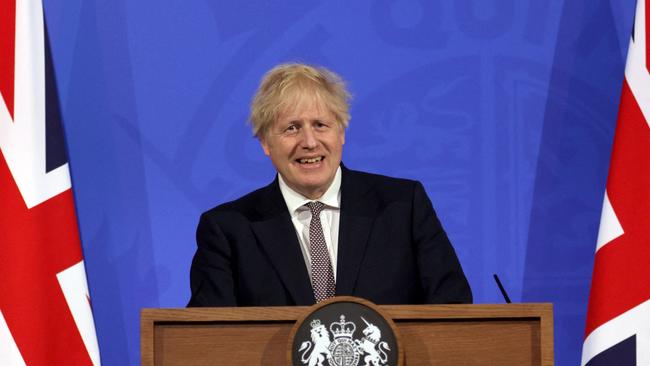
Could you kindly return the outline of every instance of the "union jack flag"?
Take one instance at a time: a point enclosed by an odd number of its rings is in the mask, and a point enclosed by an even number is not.
[[[647,38],[648,0],[638,0],[637,5],[634,30],[629,48],[619,113],[597,244],[587,318],[581,365],[595,366],[608,365],[650,365],[650,111],[650,49]]]
[[[0,365],[100,365],[100,360],[78,230],[58,104],[41,0],[0,0],[0,139]]]

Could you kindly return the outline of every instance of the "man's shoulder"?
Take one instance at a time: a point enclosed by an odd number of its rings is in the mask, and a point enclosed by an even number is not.
[[[204,216],[217,217],[236,217],[245,218],[252,221],[259,220],[266,209],[270,209],[274,205],[278,203],[273,199],[274,189],[278,189],[276,180],[270,184],[248,193],[241,197],[231,201],[220,204],[203,213]]]
[[[356,186],[370,190],[380,192],[384,192],[388,194],[394,194],[398,196],[403,196],[404,193],[412,192],[415,187],[422,184],[420,182],[411,179],[401,178],[380,174],[346,169],[343,179],[348,179],[350,184]]]
[[[351,204],[356,207],[366,207],[374,206],[378,208],[385,207],[395,203],[410,205],[416,200],[421,197],[427,197],[423,187],[421,183],[415,180],[359,171],[347,170],[343,176],[342,187],[342,202],[345,201],[348,208]]]

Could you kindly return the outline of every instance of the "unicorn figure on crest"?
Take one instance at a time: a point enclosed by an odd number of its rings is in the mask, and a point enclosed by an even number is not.
[[[380,341],[381,337],[381,332],[379,328],[373,324],[368,322],[365,318],[361,317],[361,318],[367,326],[362,332],[364,336],[361,340],[354,340],[360,353],[368,354],[363,359],[365,363],[365,366],[386,366],[385,364],[388,358],[386,352],[391,350],[390,349],[386,341]]]

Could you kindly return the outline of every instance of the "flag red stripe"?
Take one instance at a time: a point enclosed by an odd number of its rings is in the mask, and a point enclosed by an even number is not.
[[[15,52],[15,12],[16,5],[15,0],[2,0],[0,3],[0,92],[10,113],[13,118],[14,100],[14,74]]]
[[[587,318],[586,335],[590,334],[597,327],[640,304],[650,298],[650,129],[626,81],[622,93],[620,109],[608,179],[607,192],[614,211],[625,233],[600,249],[596,255]]]
[[[58,282],[56,274],[79,262],[82,258],[71,189],[66,191],[30,209],[27,208],[6,164],[4,157],[0,151],[0,199],[2,203],[0,213],[0,306],[12,334],[27,365],[91,365],[91,361]]]

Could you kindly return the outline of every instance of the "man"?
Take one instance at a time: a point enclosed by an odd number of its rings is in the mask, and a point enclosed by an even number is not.
[[[223,204],[202,214],[197,230],[197,250],[192,263],[190,278],[192,294],[188,306],[247,306],[310,305],[336,295],[350,295],[365,298],[379,304],[468,303],[472,301],[471,291],[454,251],[420,182],[351,171],[340,163],[349,118],[349,95],[342,80],[335,74],[325,69],[301,64],[284,64],[271,69],[263,79],[251,106],[251,120],[253,131],[278,172],[276,179],[269,185],[232,202]]]

